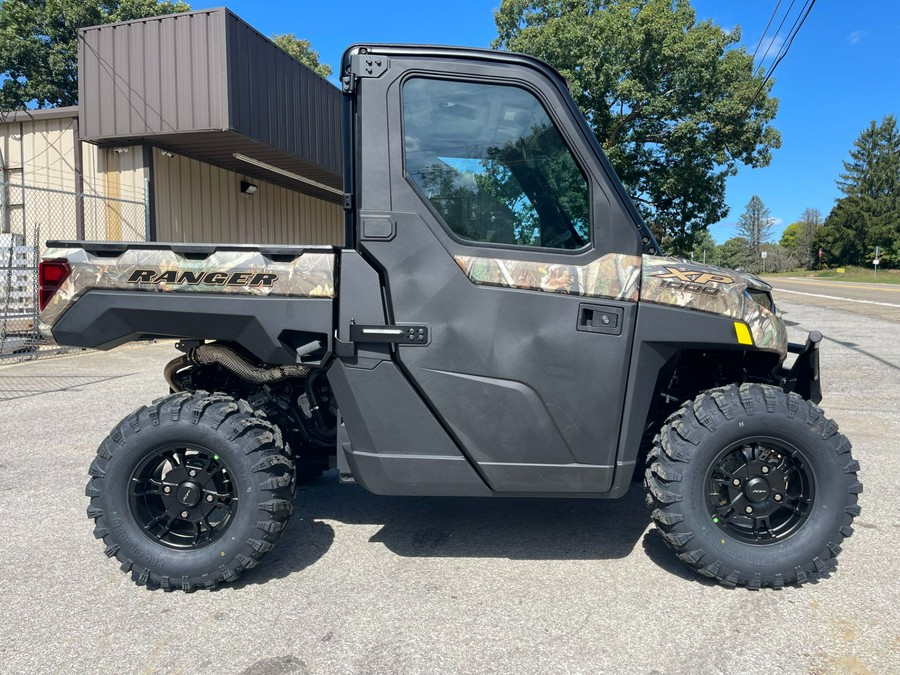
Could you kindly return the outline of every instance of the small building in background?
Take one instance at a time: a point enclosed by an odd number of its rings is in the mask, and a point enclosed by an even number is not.
[[[294,59],[228,10],[218,8],[86,28],[78,31],[79,106],[0,113],[0,356],[30,342],[37,312],[36,263],[48,240],[96,240],[266,244],[343,244],[341,94],[338,88]]]
[[[79,133],[79,110],[76,106],[62,108],[11,112],[0,116],[0,232],[21,245],[38,245],[50,238],[71,238],[126,240],[145,239],[147,228],[147,200],[150,190],[141,147],[103,148],[81,141]]]

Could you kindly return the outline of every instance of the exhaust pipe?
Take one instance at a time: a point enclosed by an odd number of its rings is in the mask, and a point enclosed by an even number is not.
[[[305,378],[311,369],[307,366],[293,365],[286,365],[270,367],[261,367],[255,365],[230,348],[219,344],[205,344],[194,348],[189,352],[187,357],[189,361],[197,365],[206,365],[219,364],[238,377],[246,381],[257,384],[266,384],[289,378]]]
[[[190,365],[186,356],[179,356],[171,361],[165,366],[163,375],[166,382],[169,386],[172,392],[179,392],[184,390],[181,380],[177,375],[177,372]]]
[[[187,355],[178,357],[164,367],[164,378],[174,392],[183,391],[182,378],[177,374],[182,370],[193,365],[199,366],[219,364],[237,377],[254,384],[267,384],[290,378],[305,378],[310,371],[310,367],[297,365],[286,365],[270,367],[261,367],[255,365],[232,349],[223,345],[214,343],[201,345],[188,351]]]

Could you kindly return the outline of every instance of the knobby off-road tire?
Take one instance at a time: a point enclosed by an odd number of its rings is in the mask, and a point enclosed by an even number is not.
[[[117,558],[124,572],[130,572],[135,583],[152,588],[194,590],[234,581],[242,571],[253,567],[275,545],[291,513],[295,470],[285,449],[280,430],[254,412],[248,404],[225,395],[199,391],[193,394],[182,392],[162,398],[126,417],[102,443],[90,467],[86,495],[91,498],[86,514],[95,521],[94,535],[106,544],[106,556]]]
[[[713,389],[683,404],[664,424],[649,455],[644,480],[653,521],[668,546],[691,568],[728,586],[744,585],[752,589],[802,583],[831,571],[844,539],[852,534],[851,522],[861,512],[856,500],[863,487],[856,477],[860,465],[852,458],[850,442],[815,404],[770,385],[744,384]]]

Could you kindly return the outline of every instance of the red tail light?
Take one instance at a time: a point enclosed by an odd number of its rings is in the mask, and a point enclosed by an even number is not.
[[[71,272],[71,268],[66,260],[47,260],[39,262],[39,277],[40,287],[39,302],[40,310],[43,311],[52,298],[69,276]]]

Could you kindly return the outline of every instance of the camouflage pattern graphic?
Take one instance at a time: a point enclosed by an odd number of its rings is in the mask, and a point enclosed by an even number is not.
[[[608,254],[584,266],[466,256],[455,256],[455,260],[469,279],[475,284],[576,295],[588,297],[597,297],[636,302],[641,275],[641,257],[619,254]]]
[[[754,302],[751,298],[745,297],[745,312],[742,319],[748,326],[756,348],[779,352],[783,358],[787,355],[788,339],[786,327],[781,317]]]
[[[742,321],[748,325],[756,348],[780,352],[784,356],[787,351],[787,333],[783,322],[776,313],[758,302],[751,294],[755,292],[760,300],[770,293],[772,287],[753,276],[727,269],[714,267],[679,259],[644,255],[640,301],[671,305],[711,313]]]
[[[115,257],[96,255],[79,248],[47,249],[43,259],[67,259],[71,268],[71,274],[40,315],[40,330],[45,336],[70,304],[89,289],[141,290],[156,292],[230,294],[242,295],[314,297],[335,298],[334,274],[335,258],[333,253],[308,251],[287,262],[273,261],[258,251],[215,251],[202,260],[192,260],[170,250],[160,249],[130,249]]]

